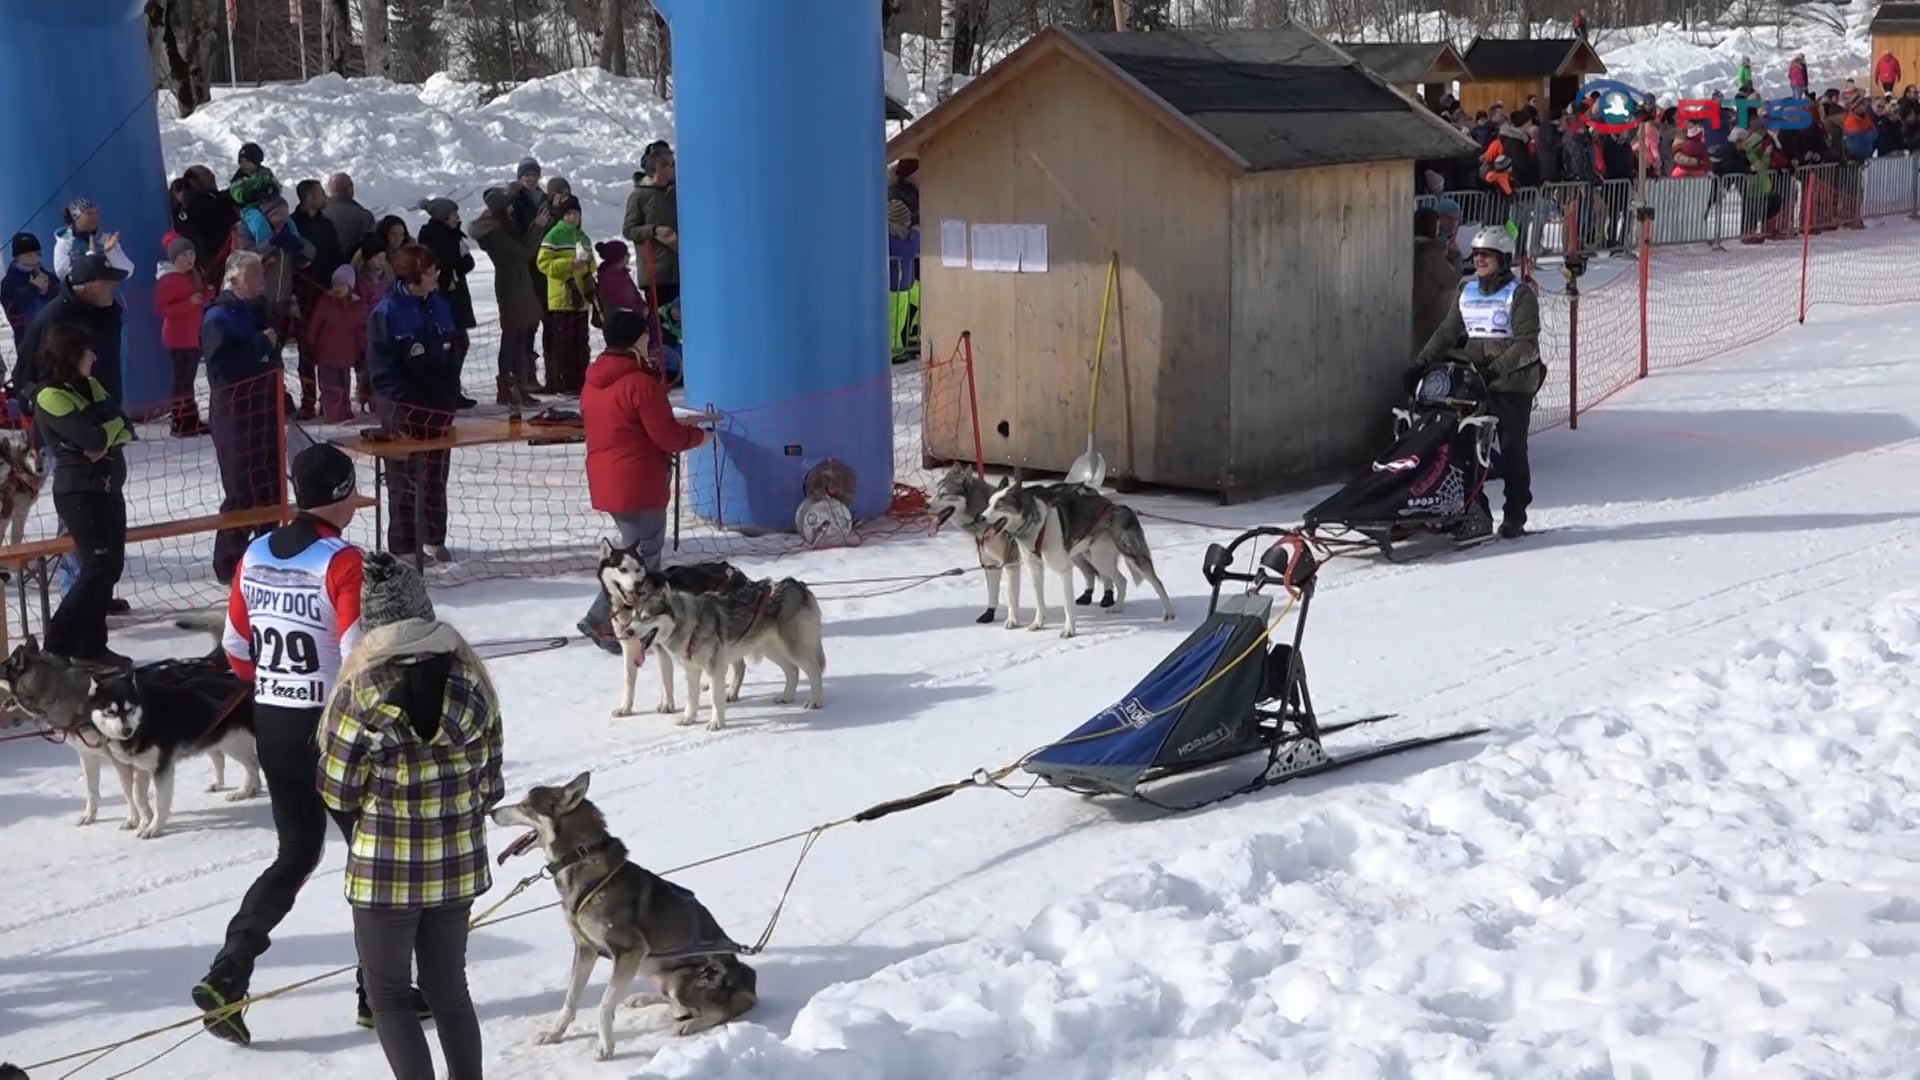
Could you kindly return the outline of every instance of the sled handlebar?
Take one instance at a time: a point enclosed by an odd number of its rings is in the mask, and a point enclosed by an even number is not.
[[[1297,529],[1263,526],[1246,531],[1227,545],[1209,544],[1203,563],[1203,576],[1217,593],[1219,586],[1226,582],[1244,582],[1258,586],[1270,583],[1281,583],[1291,591],[1309,586],[1318,568],[1319,561]],[[1251,573],[1233,570],[1237,550],[1246,543],[1263,537],[1275,537],[1281,541],[1268,549],[1256,563]]]

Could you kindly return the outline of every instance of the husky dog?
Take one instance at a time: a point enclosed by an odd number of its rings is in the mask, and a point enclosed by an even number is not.
[[[677,1035],[690,1035],[729,1022],[757,1004],[757,973],[735,955],[741,951],[692,892],[655,875],[628,858],[628,849],[608,832],[602,811],[585,798],[591,774],[584,771],[563,787],[534,786],[522,801],[492,810],[494,824],[531,828],[499,855],[500,863],[538,844],[550,859],[546,868],[560,893],[565,921],[574,943],[573,965],[561,1012],[536,1041],[547,1045],[565,1038],[598,957],[610,958],[614,966],[599,1007],[597,1058],[604,1061],[614,1054],[613,1019],[617,1005],[637,977],[644,976],[656,984],[659,992],[643,992],[626,1000],[631,1007],[670,1005]]]
[[[231,673],[223,658],[167,661],[126,672],[109,674],[97,679],[89,700],[92,725],[108,740],[107,749],[117,763],[132,767],[137,772],[132,791],[142,823],[136,835],[148,839],[164,833],[173,805],[175,766],[183,759],[206,754],[214,762],[215,780],[209,791],[222,790],[227,756],[241,763],[246,775],[239,789],[226,796],[228,802],[250,799],[260,792],[260,772],[255,742],[253,701],[250,689]],[[146,796],[151,783],[152,801]]]
[[[635,548],[617,548],[603,538],[599,571],[600,584],[608,598],[614,635],[621,645],[624,678],[622,702],[611,713],[617,717],[632,716],[634,688],[639,670],[650,648],[662,669],[662,690],[657,710],[666,714],[675,711],[672,693],[672,661],[666,649],[654,647],[654,633],[641,634],[636,628],[631,600],[647,571]],[[662,575],[675,587],[690,592],[752,591],[754,583],[736,568],[722,560],[667,567]],[[733,682],[726,699],[736,701],[744,678],[745,660],[736,660],[732,670]]]
[[[41,492],[46,476],[41,447],[33,440],[0,439],[0,518],[7,530],[8,544],[17,545],[23,542],[28,517]]]
[[[1002,571],[1006,572],[1012,611],[1004,625],[1010,629],[1018,626],[1020,567],[1016,545],[1001,531],[989,536],[990,524],[983,515],[994,489],[972,469],[963,464],[956,464],[940,477],[930,501],[938,526],[956,519],[960,529],[973,539],[986,580],[987,608],[975,621],[984,624],[995,621]],[[1074,555],[1071,560],[1086,578],[1086,589],[1074,601],[1079,606],[1091,605],[1098,569],[1083,555]],[[1115,603],[1114,582],[1101,578],[1103,593],[1100,606],[1106,609]],[[1092,493],[1085,485],[1060,483],[1050,488],[1073,488]]]
[[[127,806],[127,816],[121,828],[130,831],[141,828],[145,821],[134,792],[136,777],[133,767],[112,756],[106,738],[93,724],[90,701],[98,672],[44,651],[35,636],[30,634],[9,655],[3,668],[7,692],[16,706],[51,729],[65,732],[81,763],[86,793],[84,812],[76,824],[91,825],[97,820],[101,768],[104,763],[114,766]]]
[[[724,589],[716,592],[694,592],[677,587],[662,574],[646,573],[628,591],[623,583],[617,633],[651,638],[656,653],[662,657],[663,709],[671,709],[668,656],[685,667],[688,701],[680,724],[696,723],[704,679],[713,689],[710,731],[724,728],[726,701],[737,700],[746,659],[771,659],[785,675],[785,688],[773,701],[786,705],[795,699],[800,671],[806,673],[810,688],[809,709],[823,707],[821,682],[825,664],[819,603],[805,584],[792,578],[759,581],[749,590]],[[726,678],[730,670],[734,678],[729,691]]]
[[[1071,566],[1074,555],[1084,555],[1100,568],[1101,576],[1116,583],[1118,592],[1113,612],[1123,611],[1127,584],[1118,566],[1123,558],[1136,583],[1149,582],[1163,603],[1163,619],[1171,620],[1176,616],[1167,593],[1156,573],[1143,529],[1135,512],[1079,484],[1047,489],[1003,480],[990,498],[985,512],[990,536],[1004,533],[1019,547],[1033,581],[1037,607],[1029,630],[1041,630],[1045,625],[1044,574],[1049,568],[1061,577],[1068,592],[1072,589]],[[1063,604],[1064,638],[1076,634],[1072,604]]]

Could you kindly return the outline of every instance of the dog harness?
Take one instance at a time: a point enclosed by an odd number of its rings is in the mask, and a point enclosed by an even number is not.
[[[720,954],[750,955],[754,952],[723,934],[717,941],[699,942],[684,948],[666,952],[649,950],[647,960],[673,960]],[[593,844],[576,847],[547,864],[543,872],[556,880],[559,873],[608,849],[615,842],[611,836]],[[622,872],[636,865],[623,858],[618,864],[586,890],[580,901],[569,909],[569,914],[575,918],[613,882]],[[688,910],[695,906],[698,897],[691,890],[660,877],[659,882]]]

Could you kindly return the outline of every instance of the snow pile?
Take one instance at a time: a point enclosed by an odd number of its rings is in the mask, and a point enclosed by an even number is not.
[[[1817,624],[1744,645],[1723,665],[1690,673],[1619,709],[1580,713],[1460,764],[1419,773],[1362,804],[1285,804],[1289,826],[1225,841],[1105,881],[1082,897],[1047,907],[1026,927],[948,945],[819,993],[800,1011],[786,1040],[754,1024],[662,1050],[642,1076],[858,1080],[894,1077],[1199,1078],[1286,1075],[1531,1077],[1587,1075],[1792,1077],[1910,1075],[1920,1037],[1905,1016],[1920,939],[1920,797],[1919,594],[1901,594],[1842,624]]]
[[[424,217],[411,211],[423,197],[453,196],[472,217],[481,207],[480,193],[488,186],[510,183],[519,160],[530,155],[541,162],[546,176],[565,176],[582,200],[590,236],[615,236],[640,153],[651,139],[672,137],[672,111],[645,80],[616,78],[597,69],[585,68],[533,80],[489,102],[480,86],[437,75],[417,87],[380,79],[323,75],[303,84],[277,84],[223,94],[185,120],[162,117],[162,138],[170,175],[196,163],[209,165],[224,181],[243,142],[258,142],[265,150],[268,164],[285,185],[343,170],[354,177],[360,201],[377,214],[398,212],[417,222]]]
[[[1786,69],[1795,54],[1805,55],[1812,89],[1843,85],[1848,78],[1858,78],[1865,87],[1870,64],[1871,41],[1862,23],[1853,23],[1844,36],[1818,24],[1795,25],[1786,30],[1784,47],[1775,46],[1775,36],[1740,29],[1725,34],[1712,46],[1695,43],[1679,27],[1670,25],[1642,29],[1640,40],[1614,48],[1603,48],[1601,55],[1611,77],[1663,98],[1704,98],[1717,90],[1729,96],[1738,88],[1738,72],[1743,56],[1751,60],[1754,84],[1764,97],[1781,97],[1790,92]]]

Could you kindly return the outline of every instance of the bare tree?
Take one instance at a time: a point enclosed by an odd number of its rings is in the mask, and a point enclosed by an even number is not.
[[[349,75],[349,65],[352,52],[352,24],[350,0],[323,0],[321,26],[321,65],[324,70],[342,75]]]
[[[363,49],[367,74],[390,78],[394,76],[390,35],[390,22],[388,14],[388,0],[358,0],[361,17]]]
[[[197,8],[192,0],[148,0],[145,11],[150,49],[162,85],[173,94],[178,116],[185,117],[210,100],[211,85],[206,68],[214,22],[201,5]]]
[[[631,73],[628,61],[626,25],[626,0],[604,0],[602,16],[602,27],[599,66],[614,76],[628,77]]]

